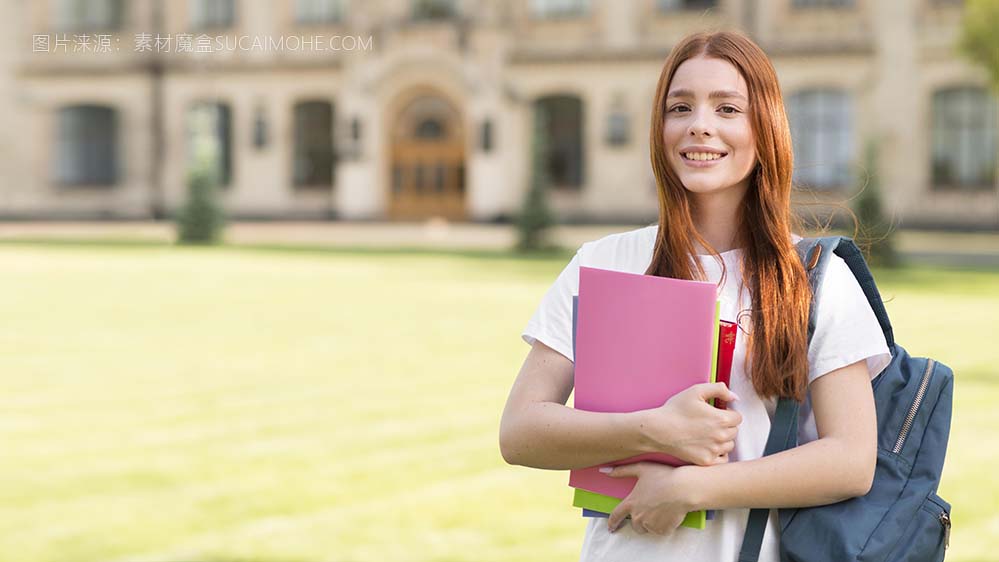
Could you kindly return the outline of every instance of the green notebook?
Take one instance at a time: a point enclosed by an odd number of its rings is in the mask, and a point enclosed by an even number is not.
[[[608,514],[612,512],[622,500],[616,498],[576,488],[574,491],[573,506],[597,512]],[[706,526],[707,516],[706,511],[702,510],[688,513],[681,524],[681,526],[697,529],[704,529]]]

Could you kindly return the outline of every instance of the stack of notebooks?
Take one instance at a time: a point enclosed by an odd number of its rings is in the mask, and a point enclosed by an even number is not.
[[[716,286],[712,283],[642,275],[580,266],[578,296],[573,297],[574,408],[602,412],[629,412],[659,407],[674,395],[695,384],[720,381],[728,384],[737,329],[734,323],[720,320]],[[633,490],[635,478],[612,478],[599,472],[599,468],[648,461],[678,466],[688,463],[662,452],[637,456],[570,472],[569,486],[575,488],[573,505],[582,508],[584,517],[606,517]],[[702,530],[713,515],[709,510],[688,513],[681,525]],[[724,409],[724,401],[715,406]]]

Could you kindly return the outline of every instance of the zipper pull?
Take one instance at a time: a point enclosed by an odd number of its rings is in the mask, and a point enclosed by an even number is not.
[[[945,551],[949,546],[949,538],[951,527],[951,521],[949,516],[946,511],[942,511],[938,517],[940,522],[944,526],[945,546]]]

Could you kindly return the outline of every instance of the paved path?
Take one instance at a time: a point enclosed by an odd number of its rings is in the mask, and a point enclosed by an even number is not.
[[[356,222],[252,222],[232,223],[226,230],[226,240],[233,244],[265,244],[314,245],[338,247],[476,249],[499,250],[511,247],[516,239],[515,229],[509,225],[466,223],[450,223],[438,221],[399,223]],[[999,233],[965,233],[926,231],[899,231],[897,238],[899,250],[912,261],[952,265],[999,266]],[[33,239],[98,239],[170,242],[175,237],[172,223],[163,222],[0,222],[0,240]],[[584,242],[611,233],[637,228],[642,225],[592,225],[588,226],[560,226],[553,229],[551,239],[563,247],[576,248]]]

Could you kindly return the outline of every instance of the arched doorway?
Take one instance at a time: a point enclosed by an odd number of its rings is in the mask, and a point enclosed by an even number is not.
[[[465,219],[465,146],[463,125],[461,115],[450,102],[435,93],[425,91],[416,94],[403,105],[392,123],[389,178],[390,190],[388,214],[391,219],[424,219],[437,216],[452,220]]]

